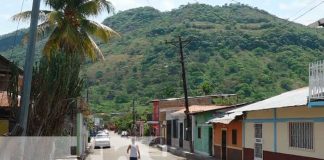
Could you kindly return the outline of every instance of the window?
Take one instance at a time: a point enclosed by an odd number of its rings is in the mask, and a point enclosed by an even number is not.
[[[254,125],[255,129],[255,138],[262,138],[262,124],[256,124]]]
[[[198,127],[198,138],[201,138],[201,127]]]
[[[262,144],[260,143],[255,143],[255,149],[254,154],[255,158],[262,158],[263,156]]]
[[[263,157],[263,153],[262,138],[262,124],[254,124],[255,139],[254,146],[255,144],[254,149],[254,155],[255,159],[262,159]]]
[[[173,120],[173,138],[178,138],[178,120]]]
[[[237,131],[238,130],[234,129],[232,131],[232,144],[235,145],[237,144]]]
[[[289,125],[289,147],[296,148],[307,149],[311,150],[314,149],[313,136],[314,135],[313,130],[313,123],[311,122],[290,122]]]

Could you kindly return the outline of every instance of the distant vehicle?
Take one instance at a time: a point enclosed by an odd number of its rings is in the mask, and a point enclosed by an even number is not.
[[[110,143],[110,139],[108,134],[102,133],[98,133],[100,134],[97,134],[94,140],[95,140],[95,147],[106,147],[110,148],[111,147]]]
[[[122,138],[124,136],[128,136],[128,132],[126,131],[122,131],[121,134]]]
[[[103,129],[104,133],[108,134],[109,136],[109,132],[108,129],[104,129],[104,131]]]
[[[106,129],[98,131],[98,134],[104,133],[108,135],[109,135],[109,131]]]

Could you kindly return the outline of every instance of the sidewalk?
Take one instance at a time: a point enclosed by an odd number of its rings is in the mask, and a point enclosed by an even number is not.
[[[167,151],[175,155],[183,157],[187,159],[188,160],[215,160],[215,157],[202,155],[197,153],[192,153],[188,151],[183,150],[183,149],[171,146],[163,145],[158,144],[157,147],[158,148],[163,151]]]
[[[74,155],[67,156],[63,158],[57,158],[54,160],[83,160],[87,158],[85,157],[89,156],[87,155],[93,152],[94,148],[94,140],[95,139],[91,138],[90,142],[89,142],[85,152],[79,157],[80,156]]]

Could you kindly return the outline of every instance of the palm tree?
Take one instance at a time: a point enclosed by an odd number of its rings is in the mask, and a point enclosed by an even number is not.
[[[109,13],[113,12],[114,8],[110,2],[106,0],[45,0],[45,4],[53,10],[41,10],[39,16],[40,24],[38,27],[38,33],[42,35],[49,32],[50,34],[49,38],[44,47],[43,52],[44,55],[49,58],[51,54],[59,53],[78,54],[92,58],[93,60],[99,57],[103,59],[103,55],[101,51],[94,41],[91,36],[94,36],[106,43],[114,35],[119,35],[114,30],[102,24],[86,19],[92,16],[96,16],[100,13],[105,10]],[[30,20],[31,14],[31,10],[17,14],[11,18],[16,21],[21,20],[27,21]]]

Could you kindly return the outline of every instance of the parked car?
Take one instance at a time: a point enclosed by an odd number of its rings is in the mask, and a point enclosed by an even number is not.
[[[121,134],[122,137],[127,136],[128,136],[128,132],[126,131],[122,131]]]
[[[104,129],[104,131],[103,129],[104,133],[108,134],[109,136],[109,132],[108,129]]]
[[[97,134],[94,140],[95,140],[95,148],[98,147],[106,147],[110,148],[111,147],[110,143],[110,139],[108,134],[102,133],[98,133],[100,134]]]

